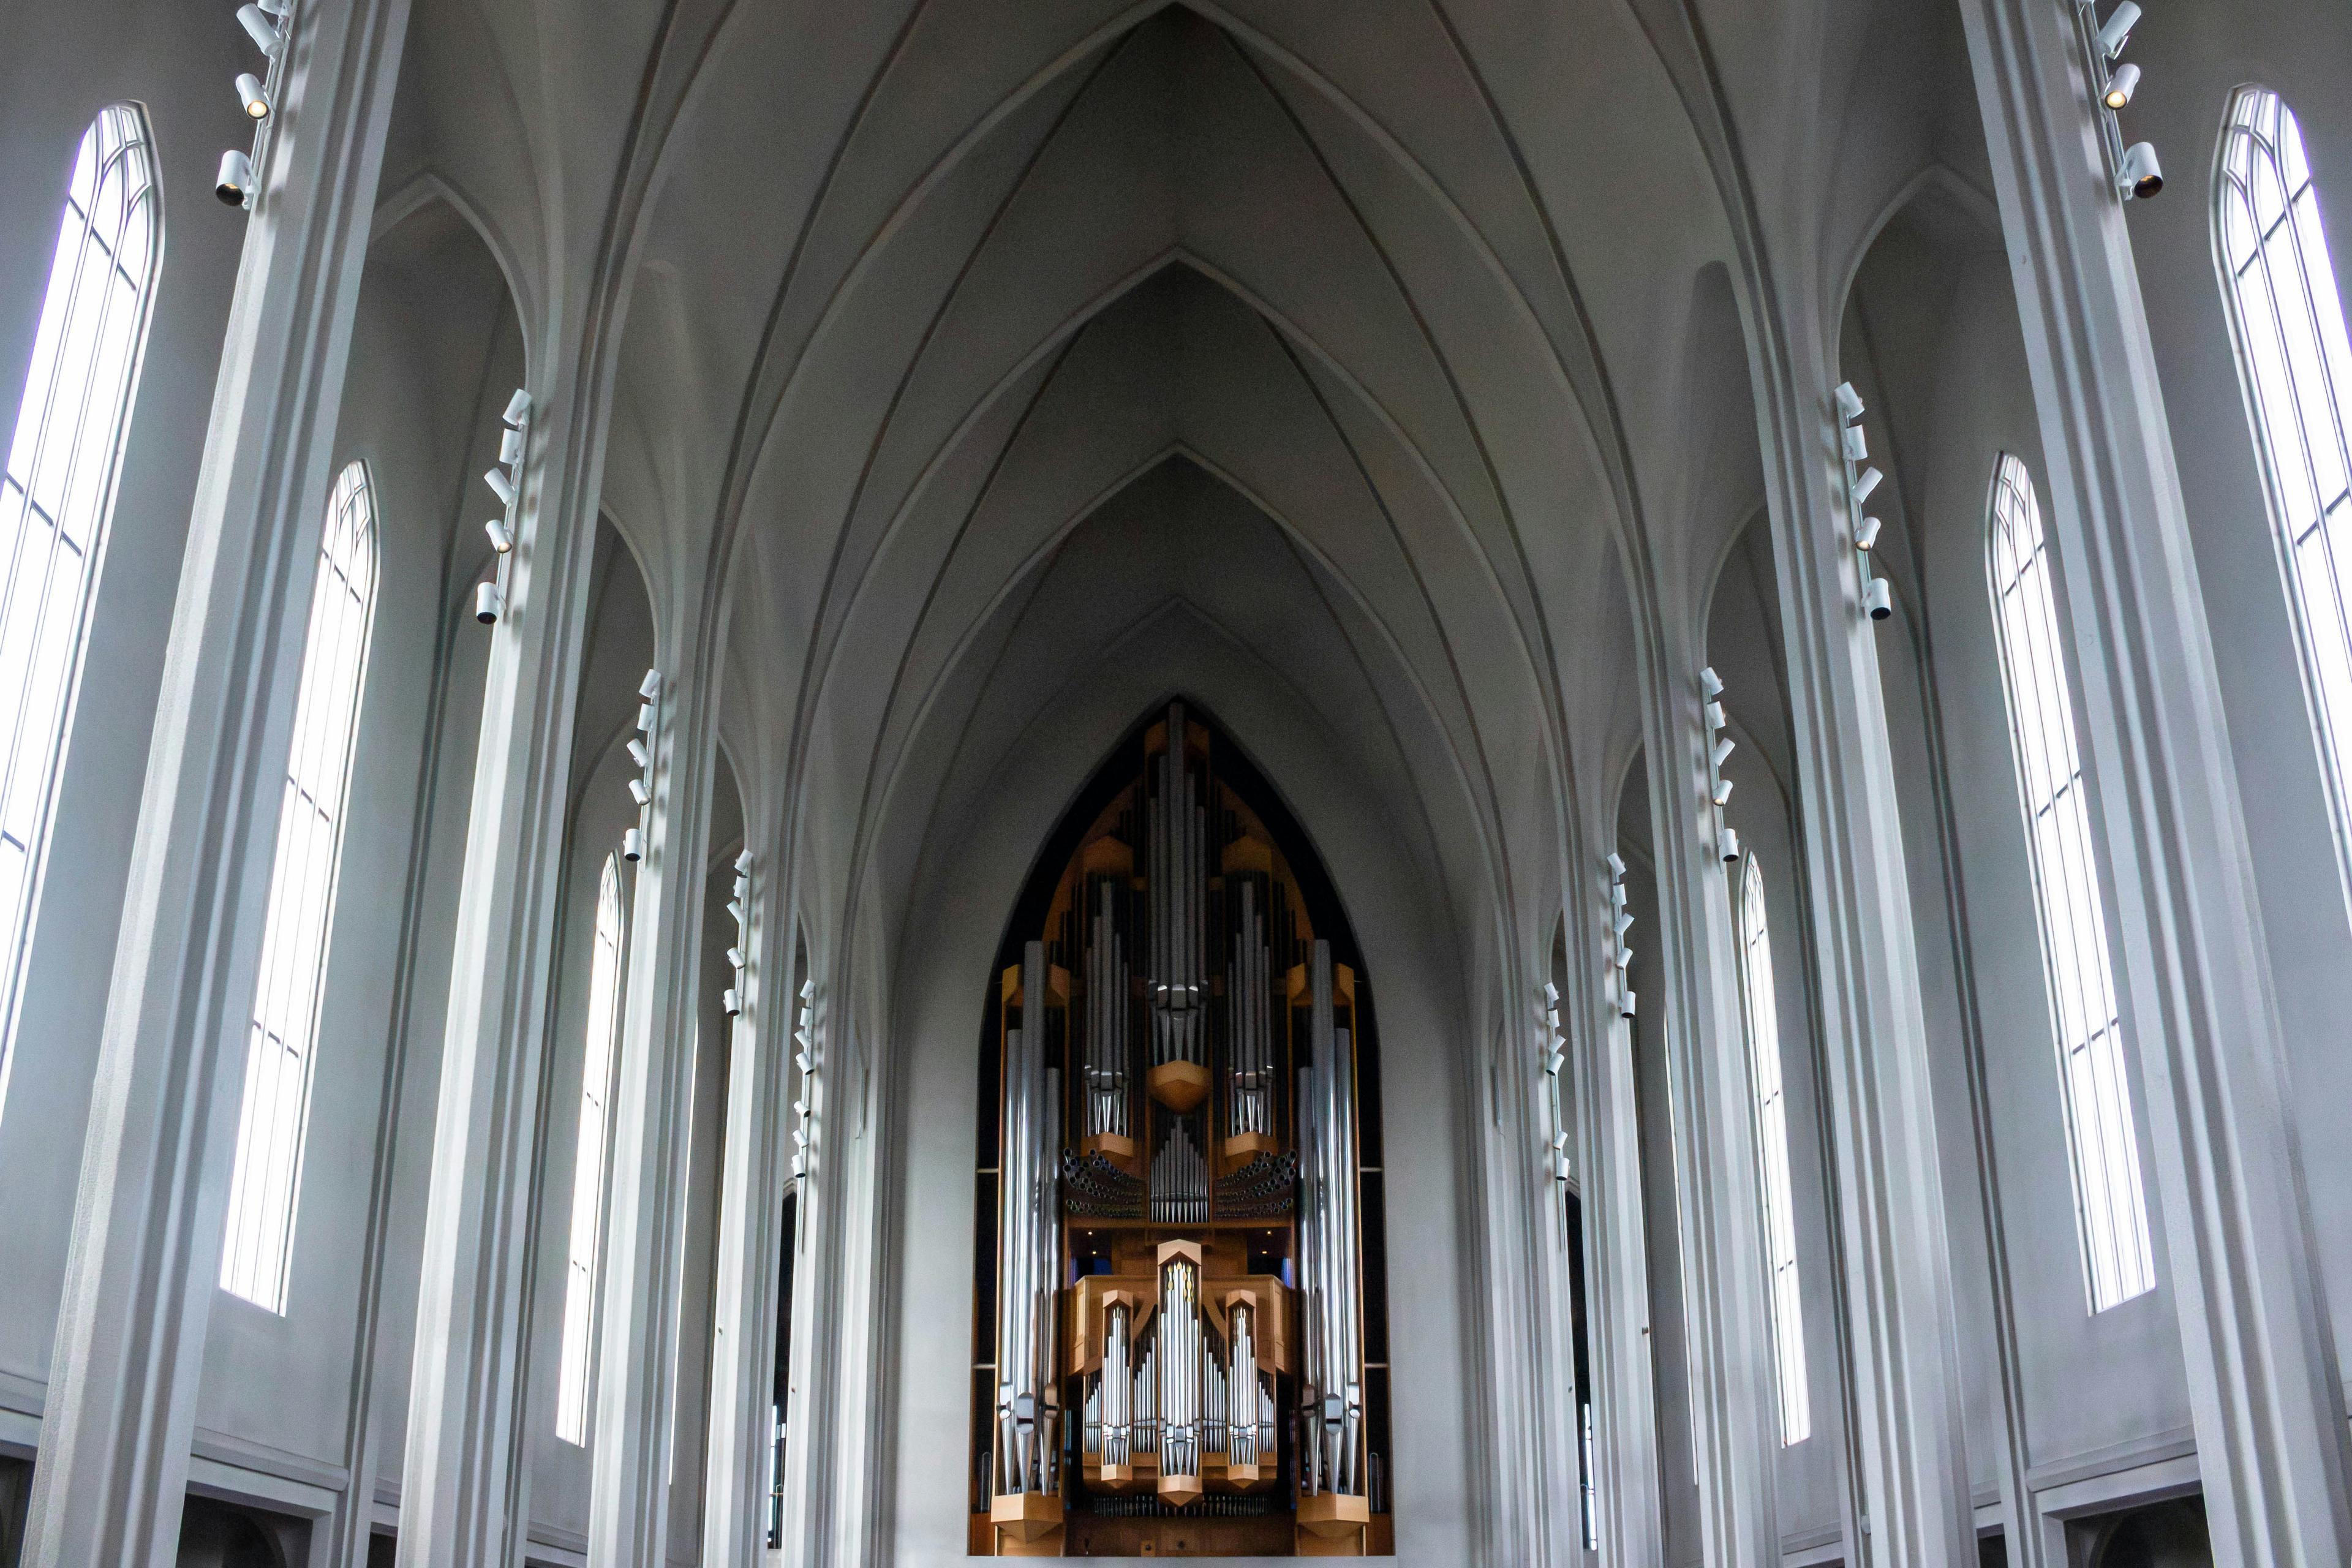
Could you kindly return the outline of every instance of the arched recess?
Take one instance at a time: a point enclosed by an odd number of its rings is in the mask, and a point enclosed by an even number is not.
[[[635,731],[640,682],[655,659],[656,635],[647,583],[634,553],[609,520],[600,516],[591,571],[586,634],[574,703],[571,791],[565,812],[550,1030],[542,1068],[544,1105],[534,1226],[541,1238],[530,1283],[529,1387],[544,1391],[526,1424],[534,1525],[586,1533],[592,1475],[590,1447],[559,1437],[556,1414],[573,1278],[574,1205],[583,1203],[594,1237],[593,1266],[582,1281],[584,1337],[574,1350],[585,1370],[585,1389],[576,1395],[595,1409],[606,1255],[601,1244],[609,1202],[609,1167],[583,1159],[583,1075],[591,1059],[590,1026],[606,1016],[593,993],[600,880],[609,861],[617,870],[621,929],[616,976],[632,973],[642,913],[635,867],[620,858],[625,834],[640,818],[627,784],[639,771],[625,747]],[[613,1142],[610,1095],[602,1101],[604,1145]],[[616,1056],[608,1063],[608,1082],[627,1069]],[[615,1030],[614,1050],[626,1050],[626,1031]],[[577,1189],[584,1175],[594,1175],[584,1194]]]
[[[2161,1291],[2121,1312],[2020,1310],[2021,1303],[2083,1300],[2084,1287],[2029,856],[2002,683],[1987,556],[1992,474],[2002,453],[2015,453],[2042,481],[2040,432],[2011,273],[1994,216],[1974,188],[1933,169],[1906,186],[1857,259],[1840,311],[1839,370],[1861,395],[1870,459],[1886,477],[1868,503],[1883,526],[1869,565],[1892,586],[1895,612],[1874,633],[1901,818],[1913,936],[1925,1016],[1960,1352],[1971,1482],[1982,1494],[2022,1486],[2021,1447],[2034,1453],[2089,1451],[2149,1422],[2189,1419],[2177,1333]],[[2098,1400],[2052,1398],[2045,1379],[2060,1370]]]
[[[1059,1524],[987,1526],[1000,1548],[1040,1530],[1076,1555],[1156,1555],[1189,1551],[1276,1555],[1329,1531],[1377,1552],[1393,1541],[1386,1209],[1375,984],[1318,854],[1280,798],[1204,709],[1178,696],[1140,717],[1079,791],[1044,844],[1005,924],[986,996],[979,1054],[971,1449],[974,1522],[1047,1494]],[[1022,1420],[1024,1397],[1041,1394],[1085,1428],[1068,1485],[1055,1485],[1055,1423]],[[1288,1504],[1284,1471],[1324,1501]]]
[[[380,1483],[398,1485],[403,1460],[417,1265],[447,992],[488,643],[466,601],[490,548],[480,526],[497,502],[478,477],[497,459],[500,411],[522,376],[522,327],[502,268],[472,217],[433,192],[422,192],[375,226],[361,279],[330,471],[363,462],[373,496],[380,567],[359,708],[320,1016],[320,1042],[283,1318],[238,1307],[214,1314],[198,1417],[209,1428],[311,1456],[346,1454],[351,1431],[374,1430]],[[356,1378],[348,1363],[313,1354],[320,1324],[342,1313],[372,1320],[379,1376]]]

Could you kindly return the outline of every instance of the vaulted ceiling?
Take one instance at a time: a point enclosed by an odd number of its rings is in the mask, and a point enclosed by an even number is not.
[[[422,0],[386,187],[429,175],[462,195],[504,262],[528,338],[583,342],[615,300],[604,507],[645,566],[656,605],[699,597],[719,608],[732,733],[789,774],[782,807],[833,826],[811,858],[836,885],[901,889],[1015,749],[1138,639],[1209,649],[1312,718],[1322,747],[1380,791],[1397,833],[1470,929],[1515,925],[1557,905],[1560,822],[1600,757],[1633,733],[1633,606],[1657,576],[1706,579],[1759,501],[1726,189],[1741,146],[1843,152],[1758,178],[1803,255],[1837,256],[1936,152],[1937,113],[1902,106],[1957,44],[1927,26],[1894,74],[1866,72],[1841,22],[1867,26],[1870,3],[1776,7],[1769,26],[1714,0],[1239,0],[1234,5],[978,0],[827,5]]]

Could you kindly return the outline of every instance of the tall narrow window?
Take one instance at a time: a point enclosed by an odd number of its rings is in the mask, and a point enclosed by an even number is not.
[[[1757,1118],[1759,1170],[1769,1273],[1769,1299],[1784,1447],[1810,1437],[1809,1381],[1803,1335],[1801,1281],[1794,1238],[1793,1205],[1772,958],[1762,873],[1752,853],[1743,862],[1739,895],[1743,992]]]
[[[599,1283],[610,1100],[615,1063],[622,968],[623,921],[618,859],[607,856],[600,876],[593,936],[570,1235],[570,1255],[559,1368],[557,1428],[560,1438],[576,1445],[585,1445],[590,1391],[591,1347]]]
[[[2153,1288],[2151,1243],[2137,1153],[2119,1018],[2070,693],[2055,618],[2051,559],[2031,479],[2021,461],[2004,454],[1998,465],[1992,494],[1990,563],[1999,638],[2033,875],[2091,1310],[2101,1311]]]
[[[151,142],[142,110],[125,103],[102,110],[81,139],[67,186],[62,220],[0,488],[0,939],[6,946],[0,959],[0,1092],[5,1089],[37,899],[90,603],[112,501],[160,256],[161,221]]]
[[[373,607],[378,560],[373,494],[363,464],[354,461],[340,476],[332,492],[311,604],[248,1042],[248,1057],[221,1275],[222,1288],[272,1311],[285,1312],[290,1255],[351,771]]]
[[[2335,809],[2340,863],[2352,855],[2352,448],[2347,447],[2346,407],[2352,399],[2352,353],[2315,192],[2295,117],[2273,91],[2251,86],[2237,93],[2225,131],[2217,194],[2217,235],[2242,368],[2302,651],[2316,735]]]

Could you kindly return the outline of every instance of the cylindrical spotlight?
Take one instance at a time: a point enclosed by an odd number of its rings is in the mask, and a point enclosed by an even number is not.
[[[1890,591],[1885,579],[1874,577],[1866,585],[1864,595],[1864,604],[1873,620],[1883,620],[1891,617],[1893,608]]]
[[[240,73],[236,79],[236,89],[241,106],[247,116],[256,121],[266,119],[270,112],[271,105],[264,84],[260,79],[252,73]]]
[[[625,830],[622,852],[625,859],[633,863],[641,861],[644,854],[644,839],[642,830],[635,826]]]
[[[243,151],[232,149],[224,153],[220,163],[215,190],[218,199],[226,205],[241,207],[249,205],[254,181],[254,173],[248,155]]]
[[[475,612],[478,621],[486,625],[495,624],[500,617],[504,607],[502,593],[497,582],[487,581],[478,584],[475,598]]]
[[[2141,77],[2141,68],[2137,63],[2126,63],[2114,71],[2102,100],[2110,110],[2121,110],[2131,102]]]
[[[2141,142],[2132,145],[2125,153],[2117,177],[2118,185],[2127,195],[2137,198],[2153,197],[2163,189],[2164,181],[2157,153],[2151,143]]]

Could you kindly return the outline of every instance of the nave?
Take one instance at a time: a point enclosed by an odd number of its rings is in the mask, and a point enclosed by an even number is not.
[[[0,73],[0,1568],[912,1568],[986,1556],[1368,1557],[1552,1568],[2313,1568],[2352,1562],[2352,1142],[2329,1131],[2352,1071],[2352,344],[2343,318],[2352,200],[2352,22],[2330,0],[31,0]]]

